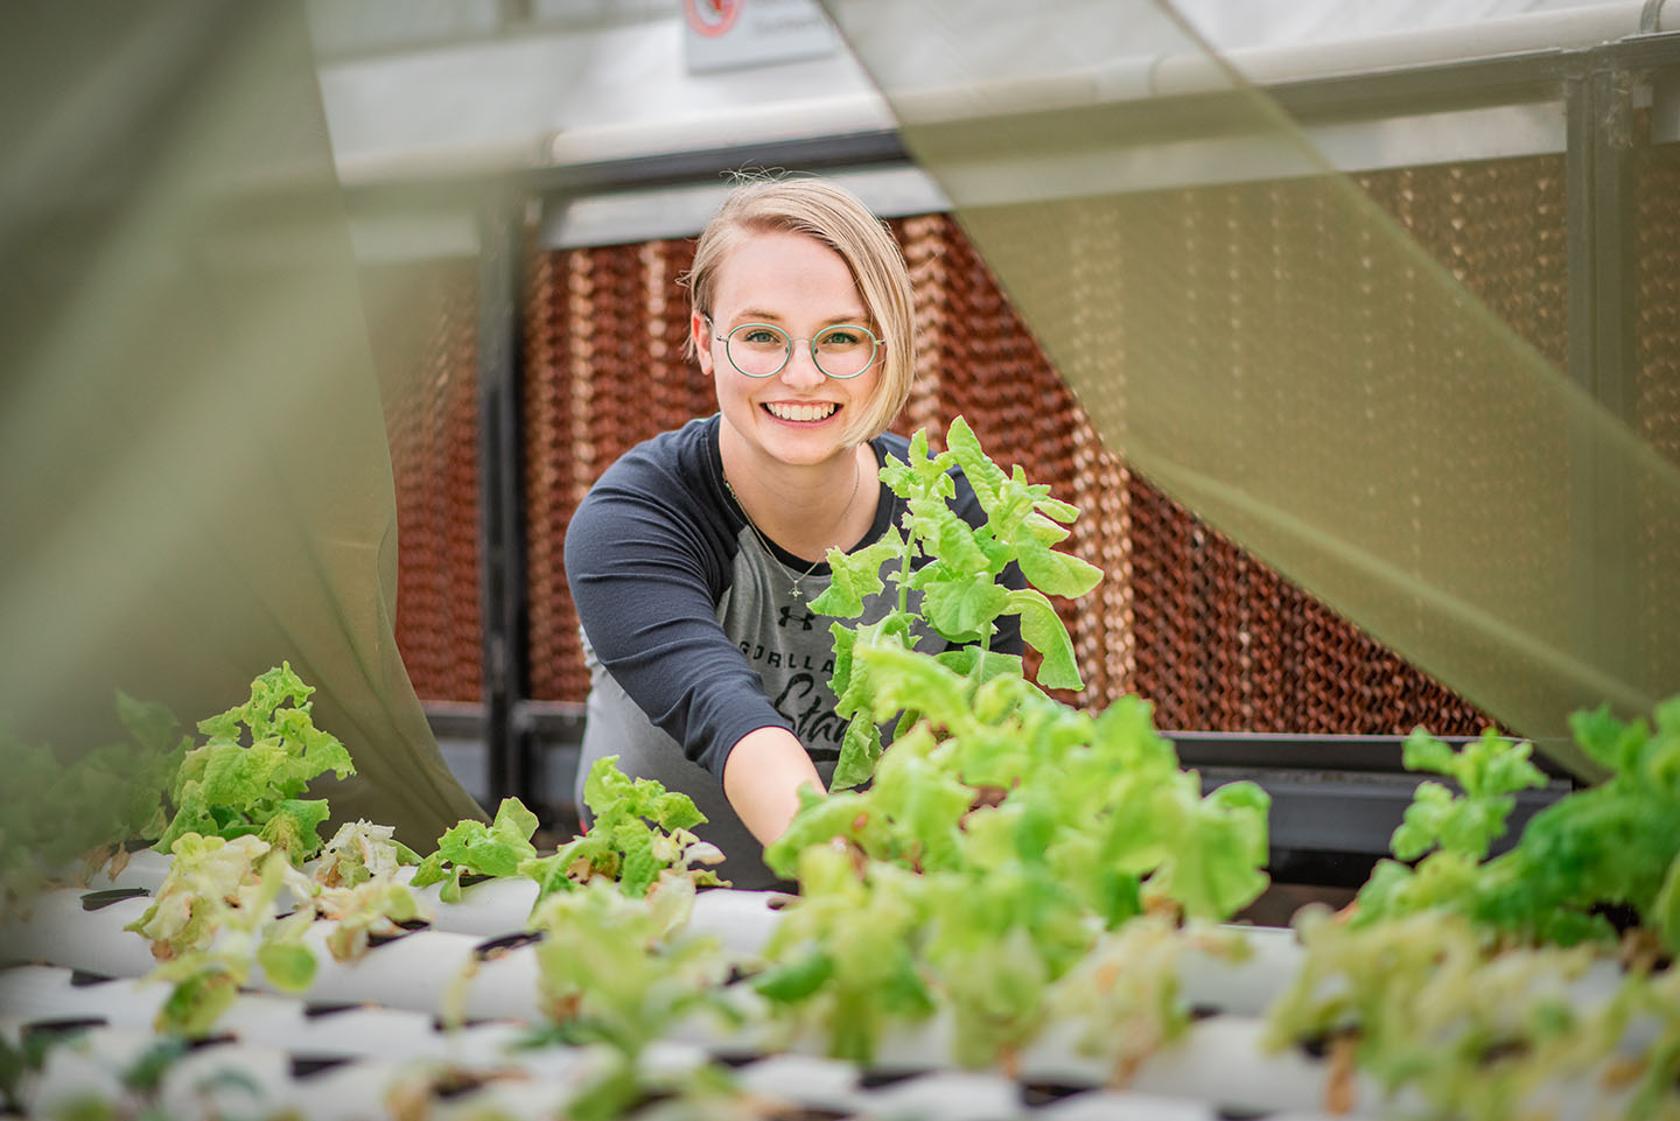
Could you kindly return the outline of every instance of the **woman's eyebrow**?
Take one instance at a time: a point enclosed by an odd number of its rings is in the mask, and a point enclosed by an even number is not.
[[[783,317],[774,312],[759,308],[748,308],[740,311],[730,320],[735,323],[748,322],[759,322],[782,323]],[[864,323],[867,319],[866,314],[859,309],[847,313],[826,317],[820,321],[829,325],[845,323]]]

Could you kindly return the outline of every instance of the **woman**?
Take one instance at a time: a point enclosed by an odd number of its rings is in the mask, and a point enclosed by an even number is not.
[[[593,677],[578,782],[601,756],[616,755],[624,772],[688,793],[710,821],[696,832],[726,853],[723,874],[742,887],[768,886],[774,879],[762,863],[762,846],[782,834],[797,809],[800,786],[823,790],[837,760],[845,722],[834,714],[830,624],[807,607],[828,586],[827,549],[851,550],[876,540],[896,518],[895,499],[876,474],[889,452],[905,459],[907,441],[884,431],[908,398],[915,360],[909,275],[893,237],[855,196],[818,179],[773,179],[738,186],[700,236],[691,273],[691,347],[716,389],[719,412],[637,446],[604,472],[567,529],[565,561]],[[957,507],[974,525],[984,520],[971,490],[959,477]],[[865,609],[864,623],[885,615],[897,593],[892,584]],[[993,638],[993,650],[1020,651],[1018,625]],[[931,635],[918,649],[939,649]]]

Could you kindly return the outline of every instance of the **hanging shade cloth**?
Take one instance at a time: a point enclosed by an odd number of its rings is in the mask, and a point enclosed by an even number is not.
[[[1160,488],[1415,663],[1585,774],[1588,763],[1562,741],[1570,711],[1606,702],[1625,714],[1645,713],[1680,684],[1680,474],[1622,418],[1614,417],[1507,326],[1324,157],[1266,93],[1243,83],[1165,3],[831,0],[827,8],[897,115],[908,150],[951,198],[960,221],[1108,445]]]
[[[338,819],[363,816],[394,825],[409,844],[428,847],[446,825],[481,812],[446,770],[393,642],[397,548],[392,479],[380,398],[301,5],[170,0],[156,5],[9,3],[0,12],[0,140],[8,154],[0,185],[0,575],[0,708],[21,737],[69,752],[111,737],[114,689],[166,704],[188,723],[244,701],[252,678],[284,660],[316,688],[314,720],[349,747],[360,776],[319,785]]]

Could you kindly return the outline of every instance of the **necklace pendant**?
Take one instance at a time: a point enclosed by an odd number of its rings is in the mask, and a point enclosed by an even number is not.
[[[802,594],[798,586],[796,585],[792,587],[791,586],[789,594],[791,598],[797,600],[802,598]]]

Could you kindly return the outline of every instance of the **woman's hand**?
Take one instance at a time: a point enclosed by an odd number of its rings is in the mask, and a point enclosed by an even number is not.
[[[757,729],[738,740],[725,762],[723,785],[728,801],[755,838],[767,846],[785,833],[799,806],[798,789],[804,785],[823,792],[825,788],[807,752],[794,734],[783,728],[771,726]]]

